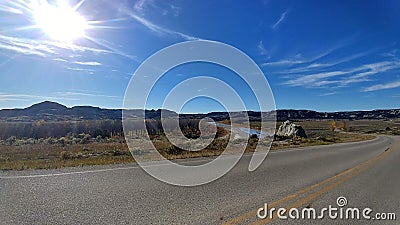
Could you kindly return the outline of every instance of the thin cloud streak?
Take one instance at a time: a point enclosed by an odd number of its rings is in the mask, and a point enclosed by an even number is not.
[[[153,32],[158,34],[159,35],[175,35],[187,40],[201,40],[200,38],[182,33],[180,32],[168,29],[155,24],[146,19],[141,17],[130,11],[126,10],[126,12],[129,16],[137,21]]]
[[[305,63],[305,61],[299,60],[280,60],[282,61],[278,61],[262,63],[261,66],[288,66],[292,65],[297,64]]]
[[[264,46],[262,39],[258,44],[258,47],[257,45],[260,55],[266,55],[267,51]]]
[[[298,54],[293,57],[280,60],[276,61],[262,63],[261,66],[265,67],[269,67],[282,66],[282,67],[289,66],[293,67],[288,70],[281,70],[280,74],[281,73],[286,73],[284,74],[293,73],[307,72],[311,69],[325,69],[331,67],[357,59],[368,55],[377,50],[378,49],[373,49],[366,51],[347,56],[343,58],[335,59],[331,60],[326,59],[335,52],[346,46],[350,44],[350,40],[346,40],[336,45],[336,46],[321,52],[321,53],[310,57],[302,58],[298,57]]]
[[[320,54],[309,58],[304,59],[300,59],[297,56],[290,59],[286,59],[278,61],[266,62],[261,64],[262,67],[281,66],[297,66],[301,64],[313,64],[317,61],[318,61],[327,56],[336,50],[338,48],[332,48]]]
[[[298,78],[285,82],[284,84],[291,86],[306,86],[317,87],[328,84],[332,84],[332,81],[327,82],[327,81],[321,79],[323,79],[328,78],[336,76],[344,75],[350,72],[340,71],[333,71],[331,72],[326,72],[308,75],[298,77]]]
[[[38,100],[42,101],[49,100],[57,101],[68,100],[73,101],[80,100],[77,98],[66,97],[61,96],[57,97],[51,96],[38,95],[26,94],[0,94],[0,102],[3,101],[25,101]]]
[[[66,92],[55,92],[54,94],[61,96],[76,96],[93,97],[103,97],[107,98],[122,99],[122,97],[113,95],[107,95],[98,93],[94,93],[76,92],[68,91]]]
[[[72,63],[80,65],[91,66],[98,66],[103,65],[99,62],[91,61],[84,62],[86,61],[76,61],[72,62]]]
[[[144,15],[146,11],[152,11],[164,16],[169,15],[176,17],[180,15],[180,12],[181,8],[173,4],[167,2],[167,1],[162,2],[164,1],[144,0],[139,0],[134,4],[133,9],[137,12],[138,12],[142,15]]]
[[[98,93],[91,93],[79,92],[67,91],[65,92],[55,92],[48,96],[44,95],[26,94],[4,93],[0,93],[0,102],[11,101],[30,101],[34,100],[39,101],[51,100],[54,101],[75,101],[82,100],[82,98],[86,97],[90,98],[91,97],[100,97],[113,99],[117,100],[121,100],[122,98],[123,97],[113,95],[109,95]]]
[[[66,69],[74,71],[87,72],[91,74],[95,74],[93,73],[96,72],[96,70],[86,68],[74,67],[66,67]]]
[[[38,40],[23,38],[6,36],[4,35],[0,35],[0,49],[4,49],[27,55],[35,55],[43,57],[54,55],[63,55],[65,54],[64,50],[70,50],[72,54],[77,51],[83,52],[87,51],[97,53],[114,53],[107,50],[88,47],[71,44],[66,45],[66,44],[53,41],[42,40],[36,39]]]
[[[284,21],[288,12],[288,10],[284,12],[283,12],[280,17],[279,20],[272,25],[272,29],[276,30],[280,24]]]
[[[1,3],[0,6],[0,11],[2,11],[6,13],[14,14],[18,14],[22,15],[23,14],[27,11],[29,11],[28,3],[24,1],[19,1],[16,0],[12,1],[6,1]]]
[[[43,53],[43,52],[32,49],[26,48],[15,46],[3,44],[0,44],[0,49],[3,49],[15,52],[26,55],[34,55],[44,57],[47,55]]]
[[[299,67],[291,69],[290,70],[282,71],[282,73],[290,74],[295,73],[302,73],[307,72],[314,69],[324,70],[328,70],[330,68],[338,65],[344,63],[354,60],[367,55],[370,52],[365,52],[359,53],[334,61],[330,61],[323,63],[316,63],[318,60],[319,62],[322,57],[324,57],[331,53],[326,54],[322,54],[321,57],[315,57],[314,59],[305,61],[297,61],[300,63],[295,63],[291,64]],[[302,66],[298,66],[298,64],[309,64]],[[274,64],[277,65],[279,61]]]
[[[102,63],[95,61],[69,61],[65,59],[61,58],[54,58],[53,61],[55,61],[60,62],[73,64],[87,66],[98,66],[102,65]]]
[[[385,61],[381,62],[373,63],[363,65],[345,70],[340,70],[310,74],[304,75],[298,74],[297,78],[289,80],[283,83],[284,85],[293,86],[316,87],[321,87],[334,84],[338,85],[338,87],[346,86],[352,83],[356,83],[370,81],[369,77],[373,75],[395,69],[400,68],[400,62],[396,61],[395,62],[389,61]],[[333,80],[328,80],[328,78],[339,77],[343,77],[341,79]],[[351,76],[345,76],[349,74]]]
[[[145,0],[138,0],[134,5],[134,9],[138,11],[142,11],[146,2]]]
[[[396,82],[387,83],[385,84],[381,84],[373,85],[368,87],[363,90],[365,92],[377,91],[381,90],[397,88],[400,87],[400,81],[396,81]]]
[[[29,39],[12,37],[3,35],[0,35],[0,48],[3,49],[14,51],[18,53],[24,54],[27,55],[35,55],[39,56],[44,57],[50,54],[55,54],[55,53],[54,49],[50,46],[46,44],[44,44],[39,41]]]
[[[87,39],[98,45],[110,50],[109,52],[134,60],[138,62],[139,62],[136,56],[128,54],[112,46],[110,42],[106,42],[99,39],[94,38],[87,36],[86,35],[86,39]]]
[[[337,92],[330,92],[328,93],[321,94],[318,96],[324,97],[322,96],[326,96],[335,95],[339,93]]]

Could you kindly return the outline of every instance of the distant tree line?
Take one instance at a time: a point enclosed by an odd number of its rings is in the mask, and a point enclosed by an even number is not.
[[[56,137],[58,138],[70,135],[88,134],[93,137],[101,136],[102,138],[120,135],[121,136],[123,135],[122,124],[121,120],[108,120],[74,121],[67,121],[47,122],[43,120],[40,120],[35,122],[0,122],[0,139],[6,139],[13,136],[17,138],[32,138],[37,139],[41,138]]]
[[[105,138],[115,136],[123,136],[124,134],[121,120],[98,120],[76,121],[55,121],[49,122],[42,120],[32,122],[0,122],[0,139],[4,140],[10,137],[15,137],[20,139],[27,138],[31,138],[36,139],[53,137],[57,138],[69,136],[74,136],[82,134],[87,134],[93,137],[100,137]],[[136,120],[125,127],[128,131],[137,134],[142,134],[146,132],[151,136],[160,135],[164,133],[163,125],[160,119],[146,119],[146,130],[140,128],[140,123],[144,122],[141,120]],[[200,119],[179,119],[179,126],[183,133],[188,138],[198,138],[201,134],[199,127]],[[164,125],[169,130],[179,129],[170,122],[168,120]],[[217,129],[219,133],[224,132],[220,129]]]

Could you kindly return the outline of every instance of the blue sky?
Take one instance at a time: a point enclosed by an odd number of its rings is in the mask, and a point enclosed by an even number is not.
[[[0,108],[21,108],[46,100],[56,101],[68,106],[81,105],[91,105],[106,108],[122,108],[125,90],[134,72],[144,60],[161,49],[183,41],[203,39],[222,42],[234,46],[249,55],[260,67],[269,81],[278,109],[309,109],[321,111],[362,110],[400,107],[400,1],[296,1],[273,0],[259,1],[212,1],[162,0],[117,1],[99,0],[67,1],[69,5],[89,23],[84,35],[68,42],[55,38],[39,24],[32,5],[36,2],[44,4],[42,0],[0,0]],[[222,77],[231,72],[207,66],[195,65],[170,71],[161,88],[166,90],[183,77],[189,78],[207,73],[215,73]],[[221,109],[219,104],[210,100],[200,99],[184,108],[188,112],[207,112]],[[155,100],[148,105],[156,108],[159,103]],[[233,78],[233,86],[239,86]]]

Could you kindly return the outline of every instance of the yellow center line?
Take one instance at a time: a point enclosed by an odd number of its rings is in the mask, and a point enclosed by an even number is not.
[[[313,190],[336,179],[338,179],[350,173],[379,159],[383,158],[388,154],[393,150],[391,148],[390,151],[388,150],[383,153],[382,153],[375,157],[361,163],[334,176],[320,182],[312,185],[297,192],[293,194],[287,196],[283,198],[269,204],[270,207],[274,207],[294,199],[300,195],[304,194]],[[234,218],[222,224],[227,225],[238,224],[246,220],[247,219],[255,216],[257,212],[257,208],[256,210],[251,211],[240,216]],[[267,220],[259,220],[264,222]],[[342,182],[340,183],[342,183],[347,180],[347,179]]]
[[[290,209],[294,208],[298,208],[305,205],[318,197],[334,188],[357,175],[370,168],[379,161],[386,157],[388,155],[394,150],[392,149],[389,150],[372,159],[372,161],[369,160],[369,164],[368,164],[351,174],[327,186],[322,189],[307,196],[299,200],[285,208],[287,213]],[[250,224],[253,225],[266,224],[270,222],[271,222],[277,218],[277,214],[274,214],[273,219],[268,218],[262,220],[258,220]]]

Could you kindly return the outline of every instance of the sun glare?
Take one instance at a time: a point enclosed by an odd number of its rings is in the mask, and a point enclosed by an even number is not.
[[[65,2],[58,1],[56,5],[49,4],[47,1],[40,1],[33,9],[33,15],[36,25],[45,33],[52,39],[63,42],[71,43],[75,40],[84,37],[88,24],[85,18],[77,13],[74,9]]]

